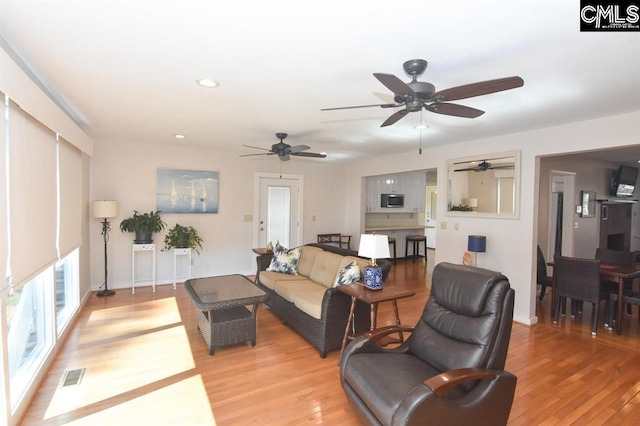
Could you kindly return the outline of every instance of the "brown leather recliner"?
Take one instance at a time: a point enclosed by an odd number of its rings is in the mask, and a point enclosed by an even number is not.
[[[366,334],[352,341],[345,350],[340,363],[340,380],[347,397],[365,422],[374,425],[498,425],[507,423],[514,396],[517,378],[504,370],[512,325],[514,294],[506,277],[496,272],[469,266],[440,263],[434,269],[432,277],[432,290],[419,323],[414,327],[389,326]],[[397,348],[385,349],[374,343],[382,337],[400,331],[411,331],[409,338]]]

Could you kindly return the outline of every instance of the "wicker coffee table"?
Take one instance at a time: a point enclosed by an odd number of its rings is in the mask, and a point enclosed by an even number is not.
[[[208,346],[210,355],[213,355],[216,347],[243,343],[250,341],[253,347],[256,343],[256,314],[258,305],[266,300],[268,296],[252,282],[244,276],[238,274],[204,278],[190,279],[185,282],[185,287],[198,311],[198,327]],[[252,305],[252,309],[247,308]]]

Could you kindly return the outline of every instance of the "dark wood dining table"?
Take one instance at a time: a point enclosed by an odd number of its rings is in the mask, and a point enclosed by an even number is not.
[[[616,333],[621,336],[622,333],[622,326],[624,310],[624,289],[627,282],[631,283],[636,279],[640,278],[640,263],[638,263],[633,266],[602,263],[600,265],[601,275],[602,279],[611,281],[614,277],[618,283],[618,303],[616,321]],[[552,289],[552,313],[554,309],[556,301],[556,286],[555,275],[554,273]],[[554,267],[554,262],[548,262],[548,266]]]
[[[616,265],[603,263],[600,265],[601,269],[601,275],[603,279],[618,278],[618,302],[616,332],[619,336],[622,332],[622,324],[624,309],[624,289],[627,282],[631,285],[634,280],[640,278],[640,264],[635,264],[634,266]]]

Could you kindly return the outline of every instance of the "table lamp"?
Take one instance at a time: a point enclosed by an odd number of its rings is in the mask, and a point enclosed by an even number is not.
[[[474,265],[472,266],[477,266],[477,253],[482,253],[486,252],[486,236],[478,235],[468,235],[468,251],[474,253]]]
[[[97,292],[97,297],[102,297],[115,295],[115,290],[108,290],[107,275],[108,268],[107,259],[107,244],[109,239],[110,223],[107,219],[118,216],[118,205],[117,201],[106,200],[92,201],[92,217],[103,219],[102,226],[102,233],[104,244],[104,289]]]
[[[473,210],[478,207],[478,199],[476,198],[465,198],[461,201],[463,201],[463,204],[469,207]]]
[[[365,274],[364,279],[365,287],[374,290],[378,290],[382,289],[383,280],[382,279],[382,268],[377,266],[376,259],[383,258],[390,258],[388,235],[364,234],[360,237],[358,256],[370,258],[370,265],[365,267]]]

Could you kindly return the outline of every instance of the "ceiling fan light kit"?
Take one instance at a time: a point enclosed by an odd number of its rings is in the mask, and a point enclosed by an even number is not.
[[[393,74],[375,73],[373,74],[383,85],[394,93],[394,103],[328,108],[322,109],[322,111],[371,107],[393,108],[398,107],[405,107],[390,116],[382,123],[381,127],[385,127],[393,124],[405,117],[408,113],[422,111],[423,108],[431,112],[439,114],[465,118],[476,118],[482,115],[484,111],[462,105],[450,103],[449,102],[498,92],[513,89],[524,85],[523,79],[517,76],[503,78],[474,83],[438,91],[432,83],[417,80],[426,70],[428,62],[422,59],[412,59],[403,64],[404,71],[412,80],[406,84]]]

